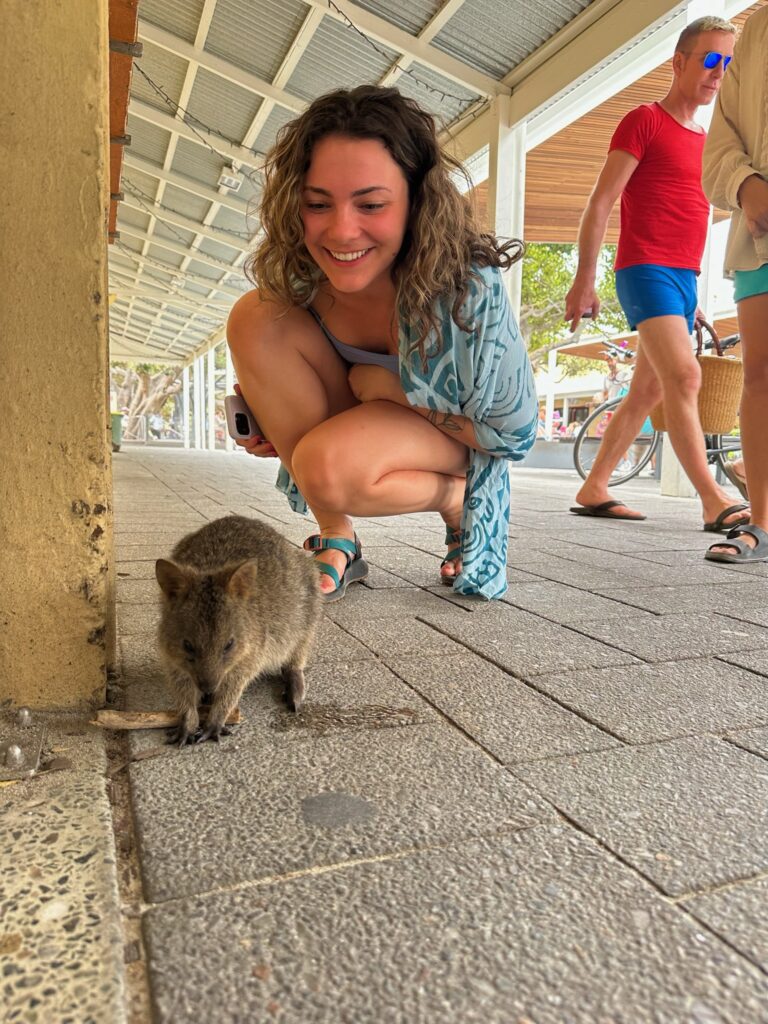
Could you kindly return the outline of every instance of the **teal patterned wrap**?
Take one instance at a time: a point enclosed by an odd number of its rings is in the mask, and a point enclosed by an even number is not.
[[[460,315],[473,329],[463,332],[453,321],[450,302],[441,302],[437,308],[442,343],[431,348],[425,370],[418,352],[407,353],[416,339],[406,324],[400,326],[400,382],[411,405],[464,416],[472,421],[478,443],[488,454],[471,449],[462,517],[462,570],[452,586],[457,593],[491,599],[500,597],[507,591],[506,560],[510,498],[509,471],[505,460],[521,461],[534,443],[538,418],[538,404],[531,366],[498,268],[475,268]],[[286,470],[281,466],[276,486],[283,492],[296,512],[307,513],[306,503]]]

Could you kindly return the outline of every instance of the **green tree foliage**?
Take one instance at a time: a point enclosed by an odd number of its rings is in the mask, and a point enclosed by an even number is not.
[[[575,244],[529,243],[523,263],[522,297],[520,319],[520,326],[534,365],[540,364],[550,350],[569,343],[571,337],[568,326],[564,320],[565,298],[575,275],[577,263],[577,248]],[[608,335],[627,330],[627,324],[616,298],[613,265],[615,257],[615,246],[607,245],[602,248],[598,262],[597,292],[602,301],[598,324]],[[573,360],[572,372],[583,372],[584,366]],[[586,325],[583,333],[590,333]]]

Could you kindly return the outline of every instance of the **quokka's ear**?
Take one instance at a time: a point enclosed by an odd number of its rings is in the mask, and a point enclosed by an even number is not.
[[[251,559],[232,569],[224,584],[224,588],[229,595],[236,598],[245,599],[254,593],[257,581],[257,563],[255,559]]]
[[[158,559],[155,568],[157,581],[166,597],[170,600],[174,600],[185,595],[191,586],[192,578],[183,568],[168,560]]]

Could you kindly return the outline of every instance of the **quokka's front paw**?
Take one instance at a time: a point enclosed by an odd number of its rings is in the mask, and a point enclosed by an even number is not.
[[[232,731],[227,725],[211,723],[204,728],[197,731],[194,737],[189,741],[198,744],[205,742],[209,739],[218,743],[220,736],[228,736],[232,735]]]
[[[184,723],[180,724],[168,732],[167,745],[174,745],[182,748],[186,745],[195,742],[195,732],[189,730]]]

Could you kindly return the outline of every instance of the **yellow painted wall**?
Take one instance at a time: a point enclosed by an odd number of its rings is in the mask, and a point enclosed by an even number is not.
[[[108,445],[107,257],[105,228],[108,202],[108,40],[106,0],[27,0],[4,6],[0,50],[0,157],[3,167],[0,195],[0,347],[0,702],[45,707],[75,707],[103,701],[106,666],[112,660],[114,643],[112,554],[111,449]]]

